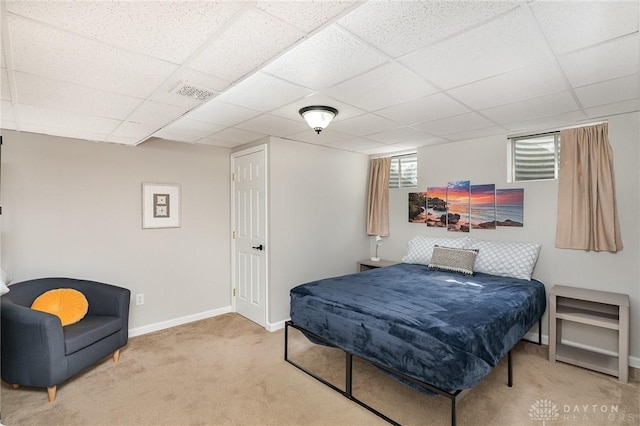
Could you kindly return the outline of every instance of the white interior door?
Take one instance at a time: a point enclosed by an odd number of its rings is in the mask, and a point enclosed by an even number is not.
[[[232,179],[233,209],[232,215],[234,236],[233,241],[233,306],[235,311],[262,326],[266,326],[267,310],[267,272],[266,199],[266,147],[262,145],[251,149],[232,154],[232,163],[233,175]]]

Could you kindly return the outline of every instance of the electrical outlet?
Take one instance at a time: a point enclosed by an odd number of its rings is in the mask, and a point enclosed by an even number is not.
[[[136,299],[135,301],[136,305],[144,305],[144,294],[142,293],[138,294],[136,294]]]

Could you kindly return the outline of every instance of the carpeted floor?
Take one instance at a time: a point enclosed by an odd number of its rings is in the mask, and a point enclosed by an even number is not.
[[[56,402],[48,403],[45,389],[20,388],[15,390],[2,383],[2,423],[7,426],[30,425],[264,425],[370,425],[386,423],[371,413],[310,377],[283,360],[284,330],[270,333],[235,313],[221,316],[130,339],[117,364],[108,358],[83,374],[59,386]],[[514,387],[506,387],[506,358],[479,385],[468,392],[458,404],[458,425],[589,425],[640,424],[640,385],[636,382],[621,385],[615,378],[561,363],[550,364],[547,360],[547,347],[520,342],[513,351]],[[450,425],[450,402],[445,398],[427,396],[406,387],[362,362],[354,363],[354,394],[402,424]],[[311,366],[340,387],[343,383],[344,356],[334,349],[313,345],[295,330],[291,337],[290,355],[298,362]]]

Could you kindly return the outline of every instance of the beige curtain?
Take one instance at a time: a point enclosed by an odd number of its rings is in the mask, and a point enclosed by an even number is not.
[[[556,247],[561,248],[616,252],[623,249],[620,232],[616,201],[612,151],[608,139],[608,125],[605,123],[592,126],[570,129],[561,131],[561,158],[559,170],[558,207],[556,238]]]
[[[389,184],[391,157],[371,159],[370,164],[368,202],[367,235],[389,236]]]

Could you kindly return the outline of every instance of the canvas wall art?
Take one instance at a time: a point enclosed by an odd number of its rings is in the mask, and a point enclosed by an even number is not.
[[[449,183],[447,187],[447,199],[446,197],[447,210],[446,214],[447,230],[457,232],[469,232],[470,228],[470,181],[455,181]]]
[[[497,226],[524,227],[524,188],[517,188],[515,189],[496,189],[496,222]]]
[[[443,186],[441,187],[433,187],[427,188],[427,205],[426,222],[428,227],[446,227],[447,199],[447,186]]]
[[[496,194],[495,184],[484,184],[482,185],[471,185],[471,217],[470,221],[472,229],[496,229],[496,201],[495,192]]]
[[[426,223],[427,219],[427,192],[420,192],[416,193],[408,193],[408,205],[409,219],[408,217],[410,223]]]

